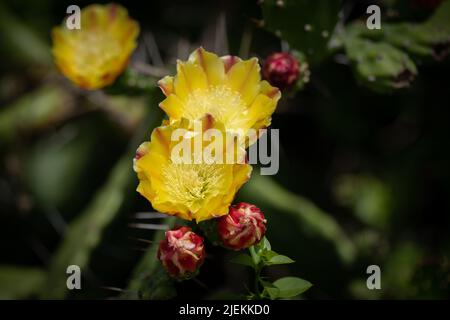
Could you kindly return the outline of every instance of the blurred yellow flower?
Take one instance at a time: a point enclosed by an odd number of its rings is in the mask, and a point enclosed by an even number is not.
[[[137,190],[142,195],[150,201],[154,209],[167,214],[177,216],[183,219],[201,221],[227,214],[230,205],[239,189],[250,177],[252,167],[244,162],[225,163],[200,161],[200,163],[180,163],[173,160],[174,147],[179,146],[180,141],[184,142],[193,143],[195,135],[192,129],[192,122],[186,119],[182,119],[172,123],[158,127],[152,133],[150,142],[144,142],[137,150],[134,165],[134,169],[137,173],[140,181]],[[206,132],[210,128],[216,128],[224,133],[224,126],[215,122],[211,115],[207,115],[202,120],[202,132]],[[185,128],[187,133],[178,141],[173,141],[172,136],[175,129]],[[224,152],[235,152],[235,149],[224,147]],[[198,156],[198,150],[193,149],[192,156]],[[202,144],[206,145],[204,140]]]
[[[227,130],[240,132],[246,135],[249,129],[260,129],[269,126],[271,122],[271,117],[282,94],[277,88],[273,87],[266,81],[261,81],[260,68],[257,58],[253,58],[244,61],[237,57],[232,56],[220,57],[199,47],[192,53],[187,62],[177,61],[177,75],[173,77],[167,76],[160,80],[158,84],[167,98],[160,103],[160,107],[168,114],[171,122],[184,118],[191,120],[198,119],[209,113],[219,122],[223,123]]]
[[[64,75],[80,87],[87,89],[97,89],[111,84],[122,72],[126,66],[129,58],[136,46],[136,41],[139,31],[139,24],[130,18],[126,9],[116,4],[100,5],[95,4],[85,7],[81,12],[81,29],[68,29],[64,23],[60,27],[55,27],[52,32],[53,46],[53,52],[55,63]]]

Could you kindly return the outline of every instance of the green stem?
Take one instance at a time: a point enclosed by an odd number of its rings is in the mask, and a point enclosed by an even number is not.
[[[262,268],[261,264],[260,263],[261,261],[259,256],[256,252],[254,246],[251,246],[249,249],[252,259],[254,263],[254,269],[255,273],[254,282],[254,287],[256,299],[261,299],[262,297],[259,284],[260,282],[260,276]]]
[[[254,246],[251,246],[249,249],[249,251],[251,255],[253,262],[255,265],[256,267],[259,264],[260,260],[260,259],[255,250]]]
[[[262,294],[260,289],[260,285],[259,285],[261,280],[260,279],[261,272],[262,268],[262,266],[257,266],[255,270],[255,290],[257,297],[257,299],[262,299]]]

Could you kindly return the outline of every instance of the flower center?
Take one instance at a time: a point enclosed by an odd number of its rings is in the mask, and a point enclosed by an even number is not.
[[[223,184],[226,176],[227,165],[223,165],[213,164],[209,165],[203,164],[177,164],[169,163],[163,170],[164,184],[165,190],[174,202],[181,203],[193,211],[198,210],[201,206],[203,201],[217,194],[223,190],[227,190]]]
[[[233,130],[245,127],[245,117],[248,108],[244,101],[242,100],[239,92],[232,90],[226,86],[223,85],[219,86],[211,86],[205,90],[196,90],[190,93],[185,104],[186,117],[191,120],[194,120],[202,117],[207,113],[211,114],[216,120],[221,122],[229,129]]]
[[[84,69],[88,67],[94,70],[99,70],[104,71],[105,66],[115,61],[121,52],[120,43],[114,36],[107,32],[81,32],[76,35],[79,39],[74,39],[73,45],[74,59],[77,68]]]

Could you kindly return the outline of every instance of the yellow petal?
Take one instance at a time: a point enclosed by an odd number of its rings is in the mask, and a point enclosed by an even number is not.
[[[184,104],[183,103],[178,96],[174,94],[170,94],[166,99],[162,101],[159,105],[167,114],[170,118],[179,119],[183,114],[184,108]]]
[[[281,97],[281,93],[279,89],[270,85],[267,81],[261,81],[261,92],[255,99],[251,105],[249,109],[249,118],[254,119],[254,123],[251,125],[255,129],[259,129],[264,128],[269,126],[271,122],[271,116],[275,110],[278,102]]]
[[[268,81],[264,80],[260,82],[260,92],[266,95],[271,98],[275,99],[277,103],[277,101],[281,98],[281,93],[279,89],[275,87],[272,86]]]
[[[148,179],[152,178],[161,180],[164,179],[161,174],[162,172],[162,167],[167,163],[168,159],[164,157],[160,154],[155,152],[151,152],[140,159],[136,161],[136,166],[137,172],[144,175]]]
[[[167,97],[171,94],[174,93],[174,78],[171,76],[167,76],[158,81],[158,85],[162,91],[165,96]]]
[[[197,223],[206,220],[222,216],[228,214],[230,203],[223,204],[223,198],[222,196],[213,198],[202,207],[202,209],[198,211],[195,215],[195,219]]]
[[[155,195],[155,193],[153,189],[149,180],[140,180],[138,187],[137,186],[137,191],[148,200],[151,202],[153,199]]]
[[[188,62],[186,63],[179,61],[177,63],[177,74],[174,86],[176,95],[178,95],[182,100],[186,100],[189,94],[193,91],[198,89],[203,90],[208,88],[206,75],[201,67],[193,63]]]
[[[240,165],[235,165],[233,169],[233,177],[234,175],[233,183],[230,188],[230,190],[227,195],[224,199],[224,202],[229,203],[233,201],[237,191],[249,180],[252,172],[252,166],[248,164],[244,164]]]
[[[188,60],[200,66],[206,74],[208,83],[210,85],[219,85],[223,83],[225,79],[225,72],[224,63],[217,55],[210,52],[205,51],[202,47],[193,52]]]
[[[257,58],[253,58],[248,60],[239,62],[233,65],[227,74],[229,86],[234,90],[240,92],[244,101],[249,104],[253,101],[260,89],[260,69]]]
[[[151,142],[150,149],[149,153],[158,153],[165,157],[169,158],[170,156],[170,151],[171,135],[172,131],[170,127],[168,126],[166,127],[159,127],[153,130],[151,137]]]
[[[102,6],[98,4],[93,4],[86,7],[81,10],[81,18],[80,16],[81,24],[81,30],[88,30],[97,28],[103,25],[104,25],[103,17],[102,12]]]
[[[275,101],[264,94],[259,94],[256,98],[252,104],[249,109],[249,117],[254,120],[252,127],[259,130],[262,126],[267,126],[270,124],[270,120],[271,116],[275,109],[276,105]],[[256,127],[256,123],[258,126]]]
[[[242,61],[239,57],[230,55],[229,55],[219,58],[223,61],[224,65],[225,73],[228,73],[232,66],[233,66],[238,62]]]
[[[234,186],[235,190],[238,190],[244,184],[249,180],[252,172],[252,166],[248,164],[241,164],[243,165],[238,165],[234,166],[234,173],[233,171],[234,177]]]
[[[127,21],[128,17],[128,13],[127,9],[121,6],[114,3],[113,3],[106,5],[105,15],[107,16],[107,23],[112,27],[118,26],[119,25]]]
[[[192,216],[190,212],[186,208],[173,206],[175,205],[174,204],[170,202],[161,202],[153,201],[152,205],[155,210],[174,216],[178,216],[180,218],[188,221],[192,220]]]

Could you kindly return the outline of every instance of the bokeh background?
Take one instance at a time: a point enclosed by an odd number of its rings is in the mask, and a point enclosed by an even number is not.
[[[126,72],[112,87],[97,91],[85,91],[75,87],[58,72],[52,61],[50,31],[63,21],[67,7],[74,2],[50,0],[39,1],[5,0],[0,5],[0,299],[38,298],[95,299],[134,297],[137,284],[155,268],[155,241],[161,237],[161,231],[132,227],[135,223],[156,224],[155,229],[172,224],[171,220],[148,220],[138,213],[152,211],[151,205],[135,192],[137,180],[132,170],[132,159],[136,148],[164,116],[157,105],[163,99],[155,82],[164,75],[173,74],[176,59],[186,59],[189,53],[200,45],[219,54],[234,54],[245,58],[256,55],[262,63],[271,52],[296,49],[306,56],[310,71],[310,81],[301,89],[285,93],[273,118],[272,127],[280,130],[280,172],[274,176],[260,176],[257,169],[236,200],[252,202],[261,208],[269,220],[267,235],[276,251],[294,258],[295,264],[272,268],[265,276],[275,279],[284,275],[297,275],[315,284],[302,298],[311,299],[444,299],[450,297],[450,107],[450,64],[445,57],[450,41],[450,32],[437,39],[436,32],[407,26],[425,24],[447,1],[268,1],[164,1],[132,2],[118,1],[141,26],[139,43]],[[198,281],[187,281],[169,289],[152,282],[148,284],[149,297],[167,297],[176,289],[179,298],[202,299],[227,298],[246,291],[244,284],[251,279],[251,271],[228,262],[234,254],[212,245]],[[366,20],[366,6],[376,3],[382,8],[382,26],[394,26],[389,34],[357,34],[370,40],[370,46],[353,47],[350,37],[352,25]],[[66,266],[75,260],[83,270],[82,290],[65,291]],[[366,286],[366,267],[373,264],[381,267],[382,290],[368,290]],[[416,72],[393,58],[392,42],[415,65]],[[412,50],[408,41],[418,41],[426,50]],[[405,24],[410,33],[394,31],[398,24]],[[80,7],[87,5],[88,1],[77,1]]]

